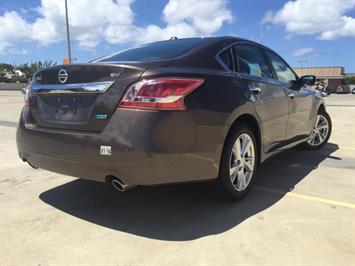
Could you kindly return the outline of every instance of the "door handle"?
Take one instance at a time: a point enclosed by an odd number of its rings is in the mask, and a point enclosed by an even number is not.
[[[288,94],[288,97],[292,99],[295,97],[295,94],[292,92]]]
[[[249,84],[248,88],[250,89],[248,90],[254,93],[257,94],[261,93],[262,90],[261,89],[259,86],[253,83],[251,83],[252,84]]]

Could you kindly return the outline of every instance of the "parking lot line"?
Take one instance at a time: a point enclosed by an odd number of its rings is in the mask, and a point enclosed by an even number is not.
[[[308,195],[303,194],[294,192],[288,192],[259,186],[254,186],[253,188],[257,190],[262,191],[284,195],[294,197],[311,201],[318,202],[330,205],[343,207],[355,209],[355,204],[353,203],[344,202],[335,200],[328,199],[320,197]]]

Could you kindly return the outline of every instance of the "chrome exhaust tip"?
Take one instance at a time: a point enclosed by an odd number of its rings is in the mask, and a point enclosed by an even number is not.
[[[105,177],[106,183],[111,185],[114,189],[119,191],[122,192],[123,192],[133,187],[132,185],[128,185],[123,183],[120,179],[114,176],[110,175],[109,175]]]
[[[34,169],[38,169],[39,168],[33,165],[28,161],[26,159],[22,159],[22,161],[27,163],[28,165]]]
[[[125,190],[125,187],[123,183],[119,180],[115,178],[113,178],[111,182],[111,184],[113,187],[114,188],[119,191],[122,192],[126,191]]]
[[[124,184],[121,180],[115,177],[111,177],[110,179],[111,179],[109,183],[111,183],[112,187],[117,190],[121,192],[123,192],[133,187],[130,185]]]

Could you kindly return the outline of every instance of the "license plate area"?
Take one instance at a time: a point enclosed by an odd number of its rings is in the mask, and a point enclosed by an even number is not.
[[[37,95],[37,101],[40,118],[43,121],[55,123],[88,123],[89,120],[95,106],[96,95],[84,94],[86,95],[74,94],[43,94],[41,95]]]

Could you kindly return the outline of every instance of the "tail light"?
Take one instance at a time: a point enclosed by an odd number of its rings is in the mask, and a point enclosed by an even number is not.
[[[203,83],[204,79],[194,78],[157,78],[155,79],[143,80],[135,83],[129,86],[122,99],[119,104],[119,107],[130,108],[147,109],[170,110],[185,110],[184,98]]]
[[[24,96],[24,100],[25,106],[29,107],[30,105],[30,95],[31,83],[23,89]]]

